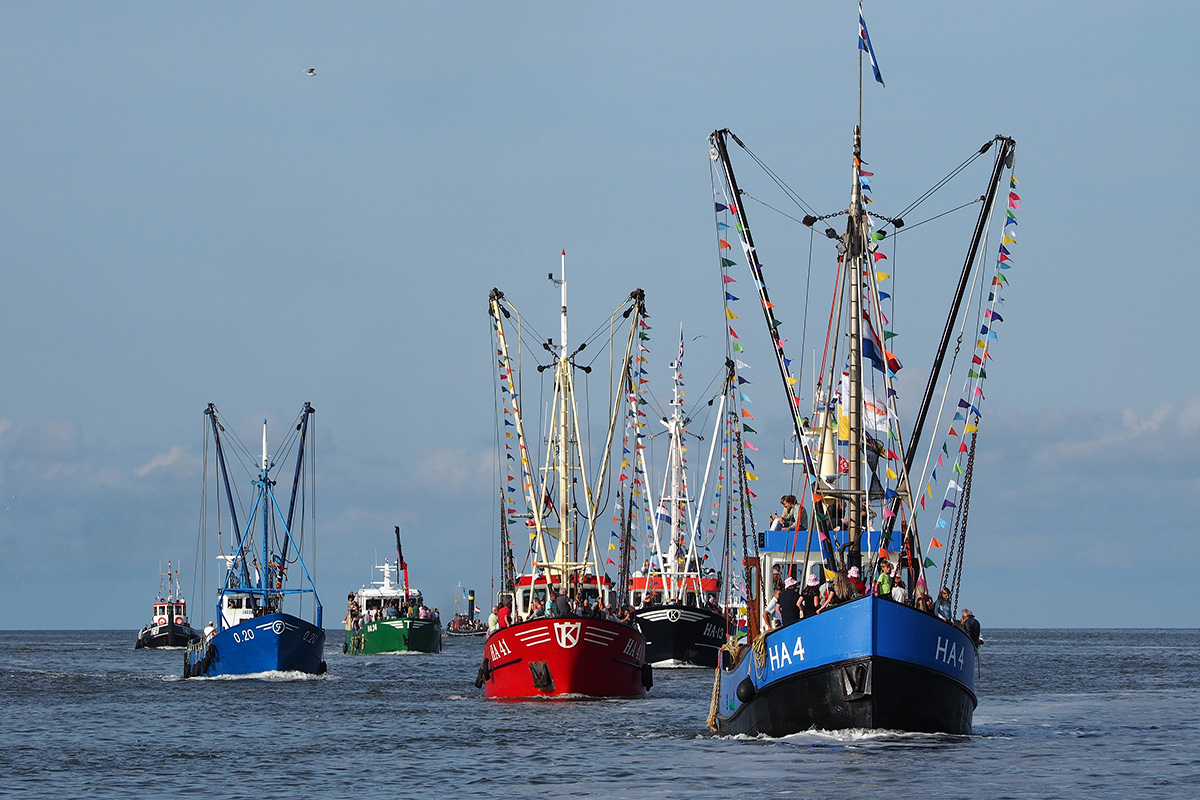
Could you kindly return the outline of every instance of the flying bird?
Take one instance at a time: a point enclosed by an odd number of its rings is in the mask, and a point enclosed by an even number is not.
[[[310,68],[306,70],[306,75],[309,76],[315,76],[316,74],[315,68]]]

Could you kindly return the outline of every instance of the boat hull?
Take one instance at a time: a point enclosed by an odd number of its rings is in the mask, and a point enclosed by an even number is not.
[[[651,683],[650,670],[645,660],[646,641],[638,629],[618,623],[587,618],[542,618],[519,623],[492,633],[485,642],[485,658],[476,684],[485,690],[485,697],[518,699],[570,695],[575,696],[637,698],[644,697]]]
[[[185,647],[191,642],[200,639],[200,633],[188,625],[172,625],[153,626],[139,634],[138,638],[135,644],[135,649],[167,647]]]
[[[313,674],[324,674],[326,667],[323,657],[325,631],[291,614],[275,613],[248,620],[218,633],[206,645],[202,640],[189,645],[184,677],[212,677],[224,675],[252,674],[273,671],[296,671]]]
[[[813,728],[830,730],[856,728],[970,734],[977,700],[974,689],[976,650],[964,631],[912,608],[876,598],[862,598],[766,635],[761,666],[749,648],[731,666],[718,670],[719,689],[713,722],[719,733],[782,736]]]
[[[362,629],[357,631],[346,631],[344,652],[352,654],[371,654],[409,652],[440,653],[442,649],[442,628],[439,621],[428,619],[385,619],[366,623]]]
[[[646,661],[655,666],[692,666],[713,668],[717,666],[719,649],[726,639],[726,620],[722,615],[706,609],[682,606],[664,606],[640,610],[636,613],[635,618],[646,639]]]

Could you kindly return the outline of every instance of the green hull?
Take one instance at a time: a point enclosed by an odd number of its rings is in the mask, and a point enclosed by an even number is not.
[[[409,652],[439,653],[442,648],[442,629],[440,621],[425,619],[402,619],[385,619],[367,623],[361,631],[346,631],[344,652],[352,654],[369,654]]]

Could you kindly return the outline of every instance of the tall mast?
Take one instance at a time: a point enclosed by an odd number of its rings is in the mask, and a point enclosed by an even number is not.
[[[571,387],[571,379],[567,332],[567,290],[565,274],[565,248],[561,256],[561,278],[557,281],[561,291],[560,336],[558,360],[559,407],[558,488],[558,510],[560,523],[559,544],[556,557],[564,586],[568,581],[568,563],[576,559],[568,552],[571,540],[569,501],[571,481],[570,476],[572,465],[569,416]]]
[[[862,205],[861,180],[861,129],[856,125],[854,132],[854,150],[850,212],[845,239],[846,279],[849,283],[847,328],[848,338],[848,383],[846,402],[849,428],[847,452],[849,492],[847,507],[849,517],[848,528],[851,561],[858,562],[865,496],[861,463],[862,449],[861,421],[862,415],[862,314],[863,260],[865,256],[865,222]]]
[[[793,434],[799,443],[807,475],[818,476],[818,487],[826,482],[821,479],[805,437],[799,411],[799,399],[795,393],[785,360],[777,324],[770,310],[773,306],[766,285],[761,273],[762,267],[758,260],[753,238],[729,155],[725,139],[727,135],[744,148],[737,136],[727,129],[721,129],[710,134],[711,151],[710,158],[720,163],[729,191],[729,200],[736,206],[732,209],[739,224],[746,259],[755,282],[765,320],[773,342],[776,361],[792,421]]]
[[[269,458],[267,450],[267,420],[264,419],[263,426],[262,449],[262,469],[261,473],[262,489],[262,503],[263,537],[262,547],[263,557],[259,570],[259,588],[263,590],[263,600],[265,604],[268,579],[269,549],[269,527],[272,502],[272,495],[269,478]]]
[[[667,425],[669,432],[669,455],[668,466],[670,523],[668,527],[669,544],[667,549],[670,571],[673,575],[678,572],[677,567],[679,555],[681,501],[680,503],[682,459],[682,421],[680,383],[681,378],[680,365],[677,357],[673,371],[673,384],[672,415]],[[680,346],[682,351],[682,326]],[[678,587],[670,587],[674,590]]]
[[[221,427],[217,419],[215,404],[209,403],[204,413],[209,419],[214,439],[218,465],[226,495],[231,521],[232,528],[237,541],[237,553],[240,558],[241,587],[248,588],[251,583],[243,549],[243,537],[237,515],[237,508],[233,496],[223,449],[219,432]],[[230,576],[226,576],[226,585]],[[218,607],[218,617],[220,612]]]

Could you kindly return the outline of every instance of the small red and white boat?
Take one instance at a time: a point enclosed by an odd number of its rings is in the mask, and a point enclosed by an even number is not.
[[[187,605],[179,586],[178,571],[169,560],[167,572],[161,574],[159,593],[153,604],[151,621],[140,630],[134,649],[166,647],[185,647],[191,642],[200,638],[200,634],[190,626],[187,613]]]
[[[508,472],[501,488],[501,588],[497,595],[499,627],[490,630],[476,683],[488,698],[511,699],[569,696],[643,698],[653,679],[645,658],[646,642],[627,608],[618,620],[615,604],[621,599],[601,565],[597,549],[597,519],[605,506],[602,494],[612,489],[606,476],[620,407],[607,409],[608,429],[594,483],[589,482],[579,445],[581,433],[572,379],[576,367],[572,358],[579,352],[567,348],[565,251],[562,277],[555,281],[562,293],[560,340],[545,345],[556,357],[554,392],[549,414],[544,464],[539,468],[526,444],[520,397],[519,361],[509,356],[504,320],[521,321],[498,289],[491,292],[490,305],[500,376],[501,467]],[[630,325],[624,361],[615,360],[616,398],[627,398],[631,390],[629,365],[638,344],[639,324],[645,315],[643,294],[639,289],[629,296],[624,314]],[[528,560],[519,576],[515,567],[510,528],[520,518],[528,528]],[[516,497],[525,499],[526,514],[516,514]]]

